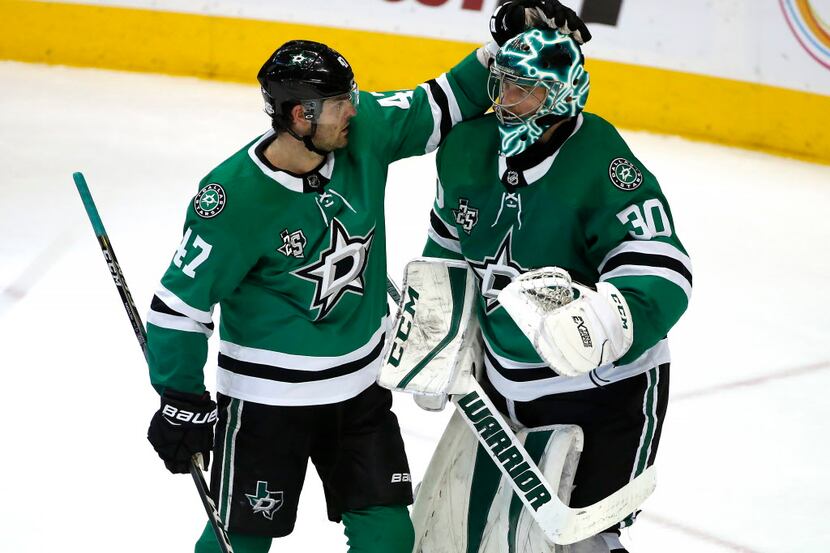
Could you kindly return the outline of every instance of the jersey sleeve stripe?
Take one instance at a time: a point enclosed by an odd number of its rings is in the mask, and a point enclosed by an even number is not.
[[[451,117],[451,122],[450,127],[454,126],[463,120],[463,116],[454,92],[448,79],[446,74],[442,74],[435,80],[446,95],[449,108],[449,112]]]
[[[692,274],[686,266],[680,261],[672,257],[661,255],[633,252],[623,252],[609,259],[605,264],[603,268],[603,274],[610,272],[619,267],[627,265],[634,265],[654,267],[661,267],[675,271],[685,278],[692,284]]]
[[[438,245],[447,250],[460,254],[462,253],[459,241],[456,239],[451,239],[445,238],[437,234],[437,232],[431,227],[428,231],[428,237],[434,242]]]
[[[682,289],[687,296],[687,300],[691,298],[691,293],[692,287],[690,281],[680,274],[673,270],[660,267],[650,267],[635,265],[623,265],[601,275],[599,281],[606,281],[616,277],[635,276],[654,276],[662,278],[673,283]]]
[[[195,308],[189,305],[161,284],[155,296],[175,312],[189,318],[204,324],[212,324],[212,316],[211,311],[206,311]]]
[[[430,214],[430,223],[431,227],[438,235],[448,239],[456,240],[457,242],[459,236],[456,228],[452,225],[447,224],[433,208]]]
[[[598,272],[602,274],[605,270],[605,265],[613,258],[621,253],[632,252],[659,255],[674,258],[685,266],[688,273],[692,273],[692,267],[690,258],[676,247],[670,244],[663,242],[651,240],[630,240],[623,243],[608,252],[608,253],[598,267]]]
[[[424,89],[427,95],[433,118],[433,131],[430,136],[426,146],[425,153],[429,153],[435,150],[452,127],[450,108],[446,94],[434,79],[419,86]]]
[[[441,137],[440,130],[440,126],[438,123],[441,119],[441,112],[439,107],[434,100],[427,84],[422,84],[418,86],[425,91],[431,111],[433,120],[433,129],[431,134],[427,141],[425,149],[425,153],[429,153],[435,150],[439,145]]]
[[[197,333],[201,333],[209,337],[213,334],[213,328],[205,325],[186,317],[178,316],[152,310],[148,313],[147,322],[161,328],[186,332]]]

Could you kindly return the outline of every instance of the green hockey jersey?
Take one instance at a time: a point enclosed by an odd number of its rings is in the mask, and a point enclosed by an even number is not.
[[[550,141],[512,159],[499,156],[499,136],[496,117],[491,114],[455,127],[437,153],[438,191],[432,212],[425,256],[465,258],[478,279],[479,289],[477,311],[485,345],[485,367],[489,379],[503,396],[516,401],[528,401],[542,396],[592,388],[633,376],[670,361],[666,334],[686,309],[692,288],[691,262],[675,231],[670,209],[655,177],[635,157],[612,125],[595,115],[584,113],[558,127]],[[519,273],[546,266],[557,266],[568,270],[574,280],[590,286],[602,280],[612,283],[623,293],[631,309],[635,340],[626,355],[615,363],[604,365],[584,376],[572,378],[559,377],[543,363],[533,347],[497,300],[498,293]]]
[[[203,369],[207,355],[207,338],[213,333],[213,306],[220,305],[217,390],[228,396],[270,405],[311,405],[331,403],[353,398],[375,381],[384,340],[386,314],[384,194],[388,165],[396,160],[433,151],[457,122],[483,113],[490,105],[486,92],[487,71],[472,54],[447,73],[412,90],[360,94],[358,113],[350,122],[349,146],[329,154],[317,169],[305,175],[290,174],[270,165],[263,153],[275,136],[272,130],[251,142],[207,175],[188,208],[182,238],[152,302],[148,320],[148,358],[152,385],[160,392],[167,388],[197,394],[204,390]]]

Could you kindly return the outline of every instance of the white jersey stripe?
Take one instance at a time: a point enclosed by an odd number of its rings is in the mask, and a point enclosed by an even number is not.
[[[366,344],[355,350],[346,354],[338,356],[311,356],[285,353],[243,346],[226,341],[220,341],[219,352],[231,358],[240,361],[285,368],[300,371],[319,371],[342,365],[366,357],[375,349],[383,338],[386,326],[383,318],[379,327]],[[228,394],[234,397],[239,397],[232,394]]]
[[[217,367],[217,390],[222,394],[260,404],[286,406],[321,405],[344,401],[356,396],[375,382],[380,368],[382,357],[378,357],[375,361],[355,372],[325,380],[297,383],[282,382],[237,374]]]
[[[171,315],[151,310],[147,316],[147,322],[161,328],[196,333],[201,333],[209,337],[213,334],[213,331],[204,325],[194,320],[187,317]]]
[[[453,90],[447,78],[446,73],[445,73],[434,79],[447,96],[451,120],[451,125],[454,126],[463,120],[463,116]]]
[[[658,255],[669,257],[674,259],[683,264],[690,273],[692,272],[692,267],[690,258],[680,250],[674,246],[664,242],[649,240],[634,240],[624,242],[615,248],[608,252],[598,267],[598,272],[602,273],[605,266],[610,259],[621,253],[638,253]]]
[[[551,369],[551,378],[523,382],[510,380],[497,371],[486,356],[484,360],[488,378],[498,392],[507,398],[516,401],[531,401],[543,396],[590,389],[598,387],[590,376],[605,385],[623,380],[643,373],[657,366],[670,362],[670,354],[667,340],[663,339],[630,364],[618,366],[611,364],[604,365],[588,374],[576,377],[558,377]],[[526,368],[534,368],[534,364]],[[516,366],[511,369],[520,370]],[[514,365],[520,365],[515,361]]]
[[[649,267],[637,265],[622,265],[607,273],[601,274],[600,281],[606,281],[615,277],[632,276],[654,276],[662,278],[673,283],[682,289],[686,295],[688,300],[690,300],[692,289],[691,283],[682,275],[670,269],[659,267]]]
[[[427,96],[431,111],[433,120],[433,129],[427,142],[425,150],[425,153],[430,153],[436,149],[441,139],[441,130],[442,110],[434,98],[428,84],[424,83],[419,85],[419,88],[423,89]]]
[[[210,311],[206,311],[195,308],[189,305],[160,283],[156,296],[166,305],[173,310],[189,318],[204,324],[208,324],[212,323],[212,306]]]
[[[436,231],[429,227],[428,232],[428,237],[437,244],[442,247],[453,252],[461,254],[461,249],[460,244],[458,240],[454,240],[442,237]]]

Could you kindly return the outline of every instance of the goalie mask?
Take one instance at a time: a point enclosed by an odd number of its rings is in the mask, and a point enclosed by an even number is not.
[[[575,116],[583,110],[588,96],[590,84],[589,76],[584,67],[584,56],[575,40],[554,30],[533,29],[517,36],[505,44],[499,51],[490,69],[488,89],[498,121],[501,140],[500,153],[505,156],[514,156],[521,153],[536,142],[545,132],[556,123]]]

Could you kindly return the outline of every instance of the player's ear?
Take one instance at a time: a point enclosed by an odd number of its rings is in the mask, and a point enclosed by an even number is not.
[[[293,129],[298,130],[302,130],[308,125],[308,121],[305,117],[305,113],[302,105],[298,104],[291,108],[289,113],[290,123]]]

